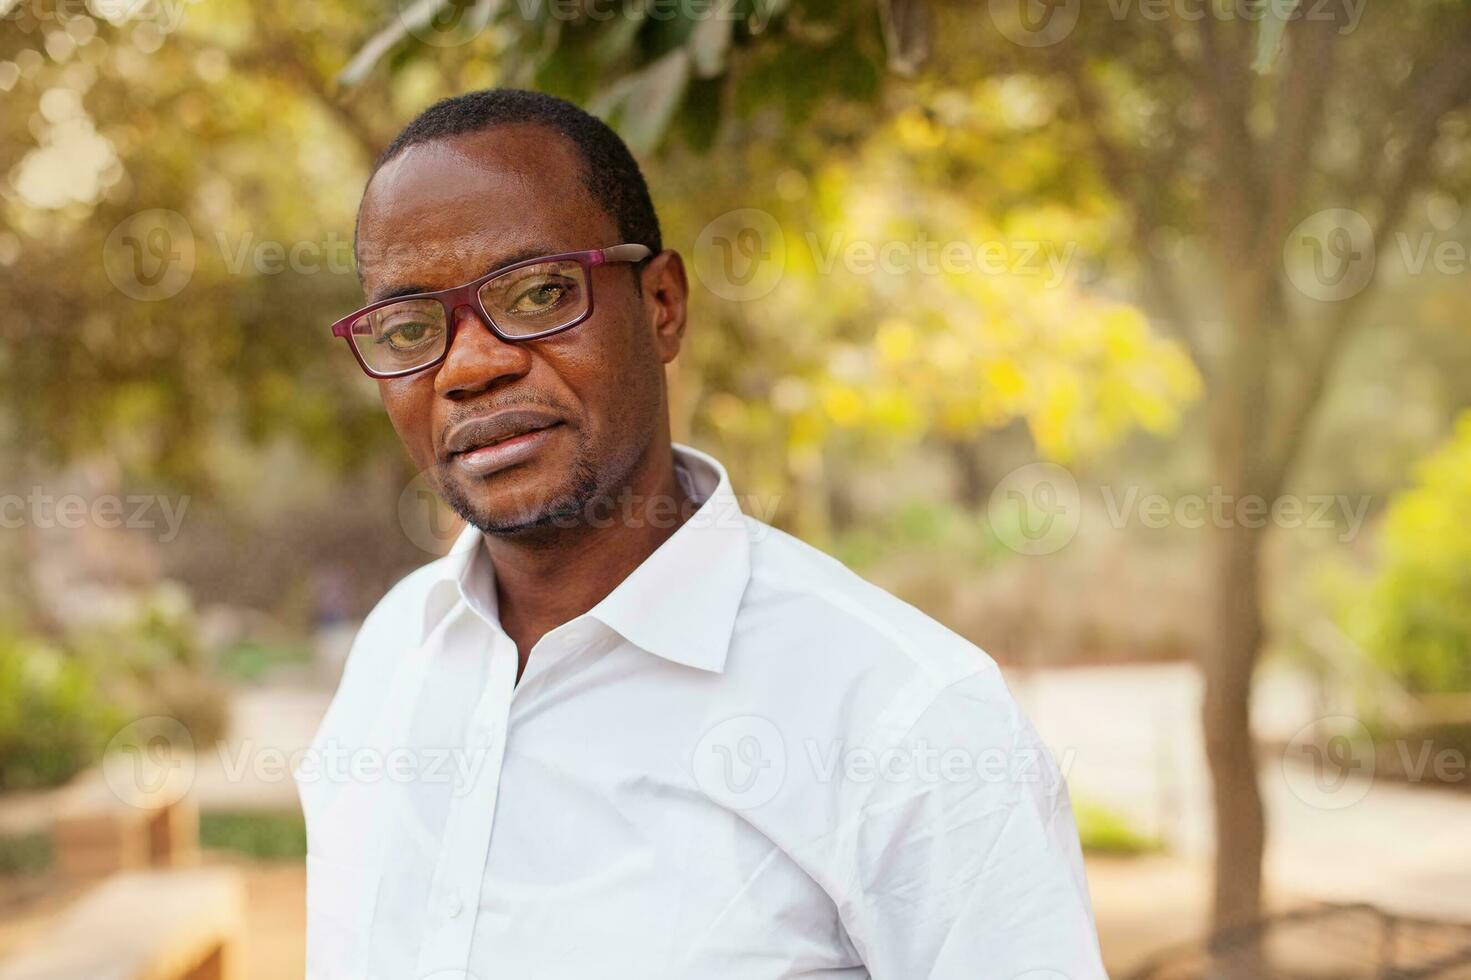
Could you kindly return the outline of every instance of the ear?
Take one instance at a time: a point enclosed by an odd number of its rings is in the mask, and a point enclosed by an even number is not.
[[[682,257],[674,250],[665,250],[649,261],[640,275],[644,305],[662,363],[669,364],[680,352],[687,319],[688,285]]]

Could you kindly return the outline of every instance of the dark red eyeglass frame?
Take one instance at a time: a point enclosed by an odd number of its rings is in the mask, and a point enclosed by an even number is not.
[[[597,249],[548,255],[527,259],[494,270],[470,282],[443,290],[392,297],[369,305],[333,323],[331,329],[333,336],[344,338],[362,370],[373,379],[387,379],[404,377],[437,367],[446,359],[455,339],[457,324],[456,310],[469,307],[496,337],[506,343],[519,343],[541,339],[570,329],[584,322],[592,313],[594,306],[594,292],[592,284],[592,269],[600,265],[641,261],[652,255],[652,250],[646,245],[629,243]],[[587,297],[586,309],[575,319],[565,324],[533,334],[510,336],[497,327],[478,295],[485,284],[503,275],[532,265],[573,260],[583,266],[586,281]],[[380,309],[412,300],[435,300],[446,309],[447,332],[444,351],[433,360],[422,365],[395,372],[377,372],[367,364],[352,339],[351,326],[361,318]]]

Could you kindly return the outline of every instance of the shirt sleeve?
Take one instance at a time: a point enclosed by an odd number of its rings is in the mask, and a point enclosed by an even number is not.
[[[1076,828],[1065,782],[1055,762],[992,668],[945,688],[898,740],[876,755],[876,775],[858,800],[853,855],[853,884],[844,916],[851,936],[874,980],[1087,980],[1104,977]]]

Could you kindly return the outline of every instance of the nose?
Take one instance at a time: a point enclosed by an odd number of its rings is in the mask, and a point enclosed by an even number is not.
[[[498,338],[476,310],[466,304],[455,308],[453,313],[456,328],[450,350],[436,373],[435,384],[436,394],[452,399],[463,399],[482,393],[526,375],[531,368],[532,356],[526,345],[508,343]]]

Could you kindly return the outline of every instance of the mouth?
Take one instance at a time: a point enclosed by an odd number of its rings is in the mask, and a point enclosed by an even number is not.
[[[468,475],[482,477],[532,459],[564,424],[560,418],[538,411],[508,411],[462,423],[452,429],[446,440],[449,463]]]

